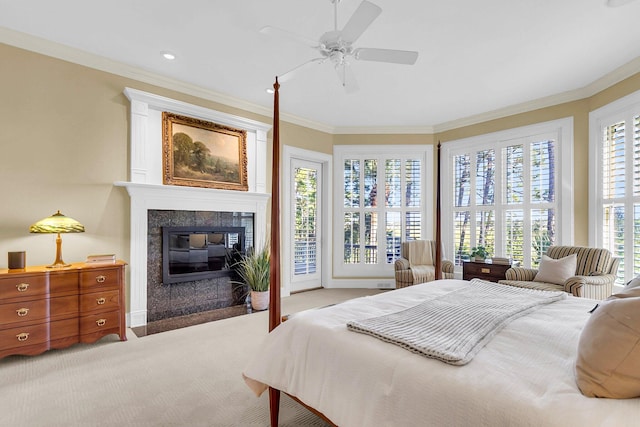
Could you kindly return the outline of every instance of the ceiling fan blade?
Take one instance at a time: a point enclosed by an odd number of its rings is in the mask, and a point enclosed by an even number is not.
[[[339,63],[341,64],[336,64],[335,69],[338,75],[341,84],[347,93],[353,93],[358,91],[359,89],[355,76],[350,66],[345,62]]]
[[[409,51],[388,49],[366,48],[359,48],[354,50],[353,55],[357,60],[372,61],[393,63],[411,65],[415,64],[418,57],[418,52],[414,51]]]
[[[341,32],[341,36],[342,40],[348,43],[354,43],[362,34],[378,16],[382,11],[382,9],[376,5],[366,0],[363,0],[357,9],[346,24]]]
[[[275,37],[304,44],[310,47],[317,48],[319,45],[318,41],[306,37],[286,30],[271,26],[265,26],[258,31],[261,33],[273,37]]]
[[[299,65],[283,74],[278,76],[279,83],[283,83],[288,81],[292,79],[301,72],[300,71],[306,68],[310,65],[316,63],[320,64],[326,61],[327,58],[322,57],[320,58],[315,58]]]

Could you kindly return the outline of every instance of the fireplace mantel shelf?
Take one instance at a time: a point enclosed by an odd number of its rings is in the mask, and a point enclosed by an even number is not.
[[[225,201],[236,200],[248,200],[255,199],[255,201],[262,201],[270,198],[270,193],[262,193],[228,190],[168,185],[156,184],[140,183],[125,181],[118,181],[113,184],[118,187],[125,187],[130,196],[139,195],[145,195],[149,197],[156,195],[163,197],[163,198],[176,196],[202,198],[224,198]]]

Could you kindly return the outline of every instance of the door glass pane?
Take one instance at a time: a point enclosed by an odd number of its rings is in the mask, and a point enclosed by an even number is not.
[[[308,274],[312,274],[316,272],[316,263],[317,215],[317,171],[314,169],[300,168],[296,168],[294,172],[295,174],[295,200],[294,257],[294,275]]]
[[[536,142],[531,144],[531,202],[553,202],[555,199],[555,174],[554,176],[555,165],[554,142],[547,139],[547,141]]]

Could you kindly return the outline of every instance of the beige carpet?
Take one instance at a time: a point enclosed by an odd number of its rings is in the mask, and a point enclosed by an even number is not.
[[[114,334],[92,345],[79,344],[63,350],[53,350],[38,356],[11,356],[0,360],[0,426],[269,426],[268,393],[257,399],[244,383],[240,375],[250,356],[260,350],[260,343],[268,331],[268,312],[260,312],[137,338],[129,329],[127,342],[120,342]],[[360,289],[323,289],[296,294],[283,299],[283,315],[381,291]],[[325,426],[323,421],[284,395],[281,400],[280,426]]]

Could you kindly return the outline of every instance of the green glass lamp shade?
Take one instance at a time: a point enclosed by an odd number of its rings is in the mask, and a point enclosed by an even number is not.
[[[58,235],[56,239],[56,258],[53,264],[46,266],[50,268],[58,268],[70,266],[62,260],[62,240],[59,233],[75,233],[84,232],[85,230],[83,225],[73,218],[67,217],[58,211],[51,216],[41,220],[30,226],[30,233],[57,233]]]

